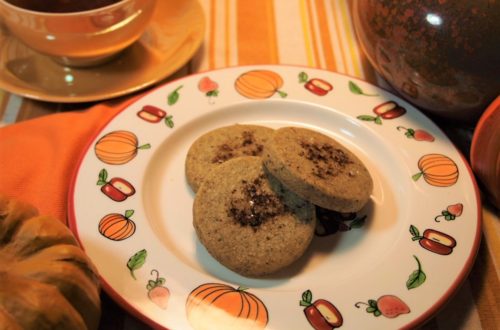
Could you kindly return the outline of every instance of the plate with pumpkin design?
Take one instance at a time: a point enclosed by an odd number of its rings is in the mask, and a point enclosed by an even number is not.
[[[182,329],[395,329],[416,327],[436,313],[464,280],[472,266],[479,244],[481,228],[480,205],[476,183],[464,158],[440,129],[410,104],[386,91],[357,79],[327,71],[304,67],[265,65],[228,68],[194,75],[160,86],[121,111],[91,140],[80,161],[70,192],[70,226],[100,272],[105,290],[125,308],[155,328]],[[192,224],[192,208],[195,195],[186,181],[184,165],[187,151],[196,138],[213,129],[235,123],[260,125],[275,128],[286,126],[307,127],[332,137],[348,148],[363,161],[373,178],[374,186],[369,202],[358,213],[344,214],[318,210],[315,236],[305,254],[288,268],[263,278],[248,278],[231,271],[216,261],[199,242]]]

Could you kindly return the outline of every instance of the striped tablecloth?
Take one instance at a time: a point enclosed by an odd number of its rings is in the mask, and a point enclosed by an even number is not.
[[[350,17],[349,1],[343,0],[200,0],[206,16],[206,33],[203,45],[190,62],[167,80],[192,73],[230,66],[253,64],[274,64],[305,65],[335,71],[364,79],[382,87],[388,87],[377,76],[358,47]],[[483,209],[484,223],[483,238],[476,262],[468,279],[446,307],[425,325],[422,329],[500,329],[500,288],[498,274],[500,267],[500,226],[498,212],[486,203]],[[60,111],[75,111],[88,107],[92,104],[57,104],[31,100],[0,90],[0,125],[6,125]],[[128,314],[103,294],[103,309],[102,329],[148,329],[145,325]],[[467,135],[465,140],[455,141],[467,155]]]

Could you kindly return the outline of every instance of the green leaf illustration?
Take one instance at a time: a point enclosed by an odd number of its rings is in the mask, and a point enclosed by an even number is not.
[[[213,91],[208,91],[206,94],[207,97],[217,97],[219,94],[219,90],[211,90]]]
[[[152,280],[149,280],[147,285],[146,287],[148,291],[149,291],[156,287],[156,281]]]
[[[363,92],[361,88],[353,82],[351,81],[349,81],[349,90],[353,93],[359,95],[363,94]]]
[[[308,77],[307,73],[303,72],[300,72],[298,78],[299,76],[299,83],[306,83],[308,81]]]
[[[420,237],[420,234],[418,228],[413,225],[411,225],[409,230],[413,237]]]
[[[421,264],[418,258],[415,255],[413,256],[417,262],[418,267],[417,270],[413,271],[410,275],[406,283],[406,286],[408,290],[416,288],[423,284],[426,280],[426,274],[423,272]]]
[[[126,219],[128,219],[133,215],[135,211],[133,210],[126,210],[124,215]]]
[[[281,98],[286,98],[288,94],[287,93],[283,91],[278,90],[276,91]]]
[[[299,306],[304,306],[306,307],[311,305],[312,303],[312,292],[309,290],[305,290],[302,295],[302,299],[299,304],[301,305]]]
[[[352,81],[349,81],[348,86],[349,86],[349,90],[354,94],[358,95],[371,96],[378,96],[378,94],[370,94],[364,93],[364,92],[357,84]]]
[[[105,185],[107,182],[108,174],[106,170],[107,169],[102,169],[99,173],[98,178],[97,185]]]
[[[142,267],[144,264],[146,260],[147,256],[147,250],[143,249],[134,254],[128,261],[127,263],[127,267],[130,271],[131,276],[135,279],[136,279],[136,277],[134,273],[134,271]]]
[[[181,85],[169,94],[167,100],[168,105],[171,106],[175,104],[179,99],[180,95],[179,94],[179,90],[184,86],[182,85]]]
[[[356,117],[358,118],[357,119],[365,121],[375,121],[377,117],[369,115],[360,115]]]
[[[165,123],[169,128],[173,128],[174,126],[173,116],[171,115],[170,115],[165,118]]]
[[[413,175],[412,176],[413,181],[415,181],[419,180],[422,175],[425,173],[422,172],[418,172],[420,173],[417,173]]]

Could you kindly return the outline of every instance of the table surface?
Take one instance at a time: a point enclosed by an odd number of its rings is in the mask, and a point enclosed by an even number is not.
[[[278,64],[303,65],[335,71],[364,79],[385,88],[389,88],[385,82],[379,78],[359,49],[350,18],[349,0],[256,0],[252,1],[236,0],[200,0],[206,19],[205,39],[199,50],[187,64],[161,83],[196,72],[205,71],[230,66],[253,64]],[[468,278],[452,299],[437,315],[424,325],[421,329],[500,329],[500,289],[498,273],[500,269],[500,225],[499,213],[483,197],[483,235],[477,258]],[[90,107],[93,103],[61,104],[32,100],[0,90],[0,126],[13,124],[29,119],[64,111],[78,111]],[[122,309],[103,292],[103,317],[101,321],[101,329],[147,329],[148,327]],[[474,127],[450,127],[437,122],[466,156]]]

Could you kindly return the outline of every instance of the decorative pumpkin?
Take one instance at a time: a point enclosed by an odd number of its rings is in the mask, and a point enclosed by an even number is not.
[[[192,327],[196,329],[264,329],[268,322],[268,314],[266,306],[259,298],[240,287],[236,289],[228,285],[216,283],[207,283],[199,286],[189,294],[186,304],[186,310],[188,319]]]
[[[118,130],[109,133],[100,138],[95,145],[95,152],[98,159],[105,163],[113,165],[119,165],[124,164],[132,160],[137,154],[138,150],[151,148],[150,144],[138,146],[138,140],[135,134],[131,132],[122,130]]]
[[[235,83],[235,89],[243,96],[252,99],[264,99],[273,96],[276,92],[282,97],[286,97],[287,94],[279,90],[283,86],[283,81],[282,77],[273,71],[265,70],[253,70],[255,71],[250,71],[243,74],[238,77]]]
[[[454,185],[458,181],[459,172],[456,163],[448,157],[441,154],[426,154],[419,159],[418,166],[420,172],[412,176],[413,180],[417,181],[422,175],[424,179],[428,184],[439,187],[446,187]]]
[[[57,220],[46,216],[40,216],[35,208],[29,205],[0,196],[0,329],[35,329],[39,330],[50,329],[97,329],[101,312],[99,292],[100,288],[97,271],[92,263],[81,249],[71,232],[64,224]]]
[[[116,213],[112,213],[105,216],[100,220],[98,228],[100,233],[107,238],[112,240],[119,241],[123,240],[130,237],[135,233],[136,227],[135,223],[130,219],[134,212],[133,210],[127,210],[124,215]]]

